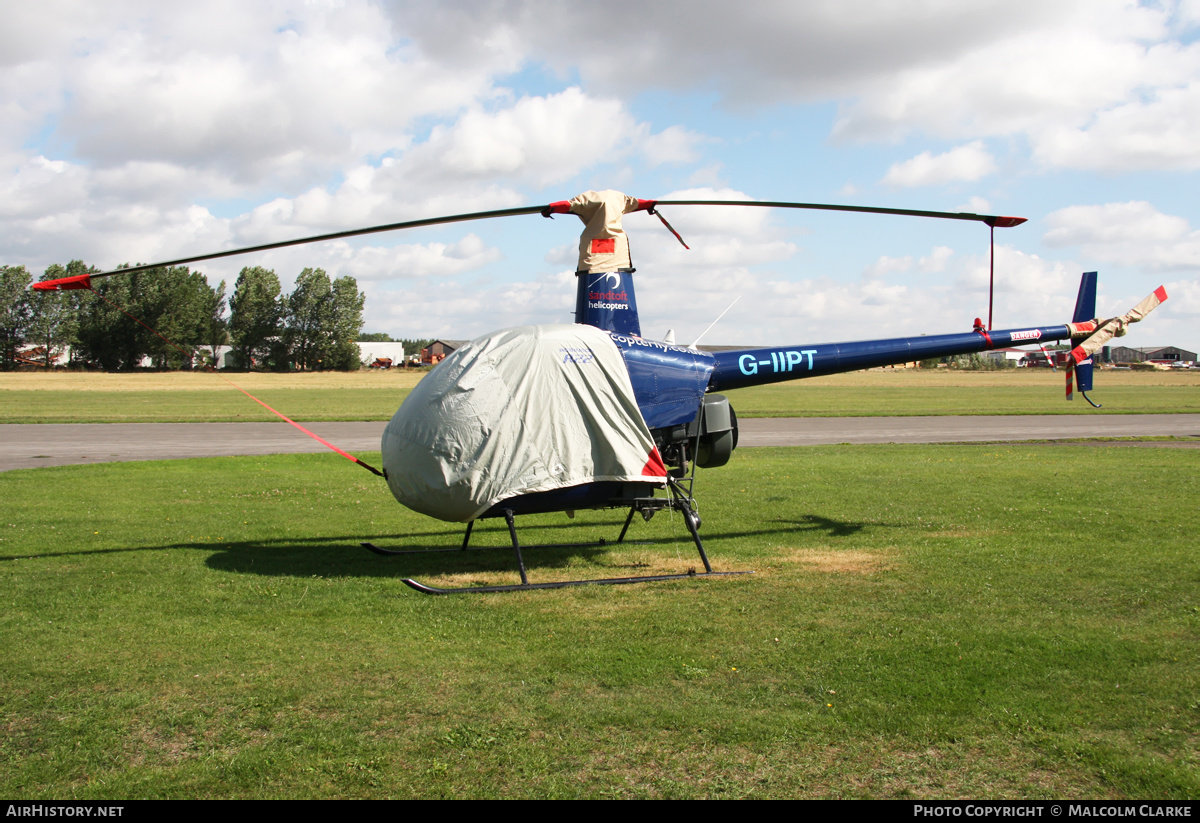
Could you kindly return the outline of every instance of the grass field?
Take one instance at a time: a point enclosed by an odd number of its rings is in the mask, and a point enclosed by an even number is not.
[[[215,459],[26,470],[0,473],[0,643],[0,795],[12,798],[252,797],[942,797],[1195,798],[1200,795],[1200,558],[1195,551],[1200,473],[1195,450],[1080,446],[960,445],[739,450],[728,467],[702,473],[699,486],[707,549],[719,569],[755,569],[750,577],[434,599],[411,591],[399,579],[410,574],[432,583],[515,582],[507,552],[385,560],[357,547],[363,537],[388,545],[456,546],[460,529],[412,514],[391,501],[385,486],[329,455]],[[532,580],[686,569],[697,562],[680,520],[662,515],[633,527],[631,539],[656,544],[528,553]],[[623,517],[617,512],[527,518],[529,542],[615,536]],[[492,525],[476,541],[503,539]]]
[[[978,372],[881,370],[824,377],[729,392],[732,405],[741,417],[978,414],[1050,414],[1095,413],[1082,399],[1065,403],[1062,375],[1045,370]],[[32,423],[258,421],[275,418],[216,376],[204,373],[132,374],[0,373],[0,423]],[[420,377],[420,373],[367,371],[355,373],[275,374],[232,374],[229,378],[292,418],[303,421],[352,420],[388,420]],[[1095,398],[1105,406],[1103,413],[1200,413],[1200,372],[1097,372]]]
[[[244,422],[277,420],[274,416],[216,375],[202,372],[130,374],[76,373],[0,373],[0,423],[175,422]],[[351,373],[268,374],[260,373],[222,375],[293,419],[305,421],[350,420],[388,420],[424,372],[367,370]]]

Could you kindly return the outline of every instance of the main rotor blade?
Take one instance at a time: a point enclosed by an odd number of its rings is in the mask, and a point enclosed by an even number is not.
[[[329,233],[205,254],[148,264],[143,264],[87,275],[91,279],[138,272],[161,267],[167,267],[317,242],[404,229],[459,222],[539,213],[548,206],[541,205],[438,217],[387,224],[365,228]],[[55,288],[50,284],[60,281],[46,281],[33,287],[48,290]]]
[[[162,267],[169,267],[298,245],[412,228],[494,218],[542,213],[549,208],[549,204],[446,216],[386,224],[245,247],[147,264],[141,264],[113,270],[40,282],[33,285],[36,290],[54,290],[78,288],[87,288],[91,280],[121,274],[129,274]],[[691,200],[661,200],[649,202],[657,206],[695,205],[712,206],[745,206],[839,211],[913,216],[964,220],[982,222],[994,227],[1011,227],[1025,222],[1027,218],[917,210],[825,204],[767,201]]]
[[[853,212],[912,216],[973,221],[981,222],[994,227],[1013,227],[1026,222],[1027,218],[977,214],[961,212],[956,213],[935,211],[809,203],[766,201],[692,200],[657,200],[655,206],[682,206],[691,205],[714,206],[745,206]]]

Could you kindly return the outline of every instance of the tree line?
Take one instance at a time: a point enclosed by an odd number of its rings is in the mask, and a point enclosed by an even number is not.
[[[243,369],[358,369],[360,352],[354,343],[362,328],[365,299],[353,277],[330,278],[323,269],[305,268],[297,278],[293,292],[284,294],[275,271],[259,267],[243,267],[227,302],[225,281],[212,288],[202,273],[184,267],[163,267],[93,282],[95,291],[177,345],[182,353],[102,299],[85,291],[31,291],[33,276],[22,266],[1,266],[0,271],[0,369],[13,369],[20,361],[19,352],[35,346],[36,360],[48,368],[69,347],[71,365],[115,371],[137,369],[146,357],[158,369],[188,369],[215,361],[219,345],[233,346],[225,365]],[[98,272],[79,260],[65,265],[52,265],[40,276],[41,281]]]

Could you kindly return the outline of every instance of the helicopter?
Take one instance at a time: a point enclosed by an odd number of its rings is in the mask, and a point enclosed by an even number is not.
[[[579,243],[574,324],[522,326],[486,334],[453,351],[413,389],[386,427],[381,441],[382,472],[275,413],[346,457],[383,477],[399,503],[443,521],[467,524],[459,549],[396,550],[362,542],[363,547],[383,556],[468,551],[475,521],[504,518],[521,583],[441,589],[404,577],[408,586],[427,594],[479,593],[641,582],[751,573],[714,571],[699,534],[701,523],[694,494],[696,469],[725,466],[738,443],[737,414],[720,391],[1020,345],[1072,340],[1066,371],[1068,400],[1076,388],[1091,405],[1093,355],[1168,298],[1161,286],[1124,316],[1095,318],[1097,272],[1083,274],[1071,323],[993,330],[977,318],[971,330],[960,333],[827,344],[797,344],[710,352],[642,336],[629,245],[621,220],[628,214],[645,210],[688,247],[659,210],[663,206],[734,206],[863,212],[982,222],[993,231],[1027,222],[1019,217],[824,204],[754,201],[642,200],[608,189],[545,205],[433,218],[346,231],[35,283],[36,290],[90,289],[95,278],[377,232],[464,221],[524,215],[576,215],[584,224]],[[679,512],[702,562],[703,572],[530,583],[523,557],[515,519],[530,514],[613,508],[629,510],[616,543],[623,543],[636,514],[647,520],[662,510]],[[536,548],[605,544],[552,544]]]

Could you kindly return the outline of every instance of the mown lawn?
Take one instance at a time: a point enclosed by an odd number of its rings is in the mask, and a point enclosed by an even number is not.
[[[399,581],[410,574],[432,583],[516,582],[507,552],[382,559],[357,547],[363,537],[391,546],[457,546],[460,528],[420,517],[393,503],[384,485],[332,455],[237,458],[36,469],[0,473],[0,643],[0,793],[11,798],[263,797],[1196,797],[1200,794],[1200,561],[1195,550],[1200,454],[1191,449],[1024,445],[821,447],[738,451],[729,467],[703,472],[699,482],[706,546],[718,569],[755,569],[749,577],[439,598],[416,594]],[[528,552],[533,581],[685,569],[698,564],[680,520],[662,514],[632,528],[633,546]],[[529,542],[616,536],[622,513],[582,513],[520,520]],[[492,524],[475,541],[505,540]]]

